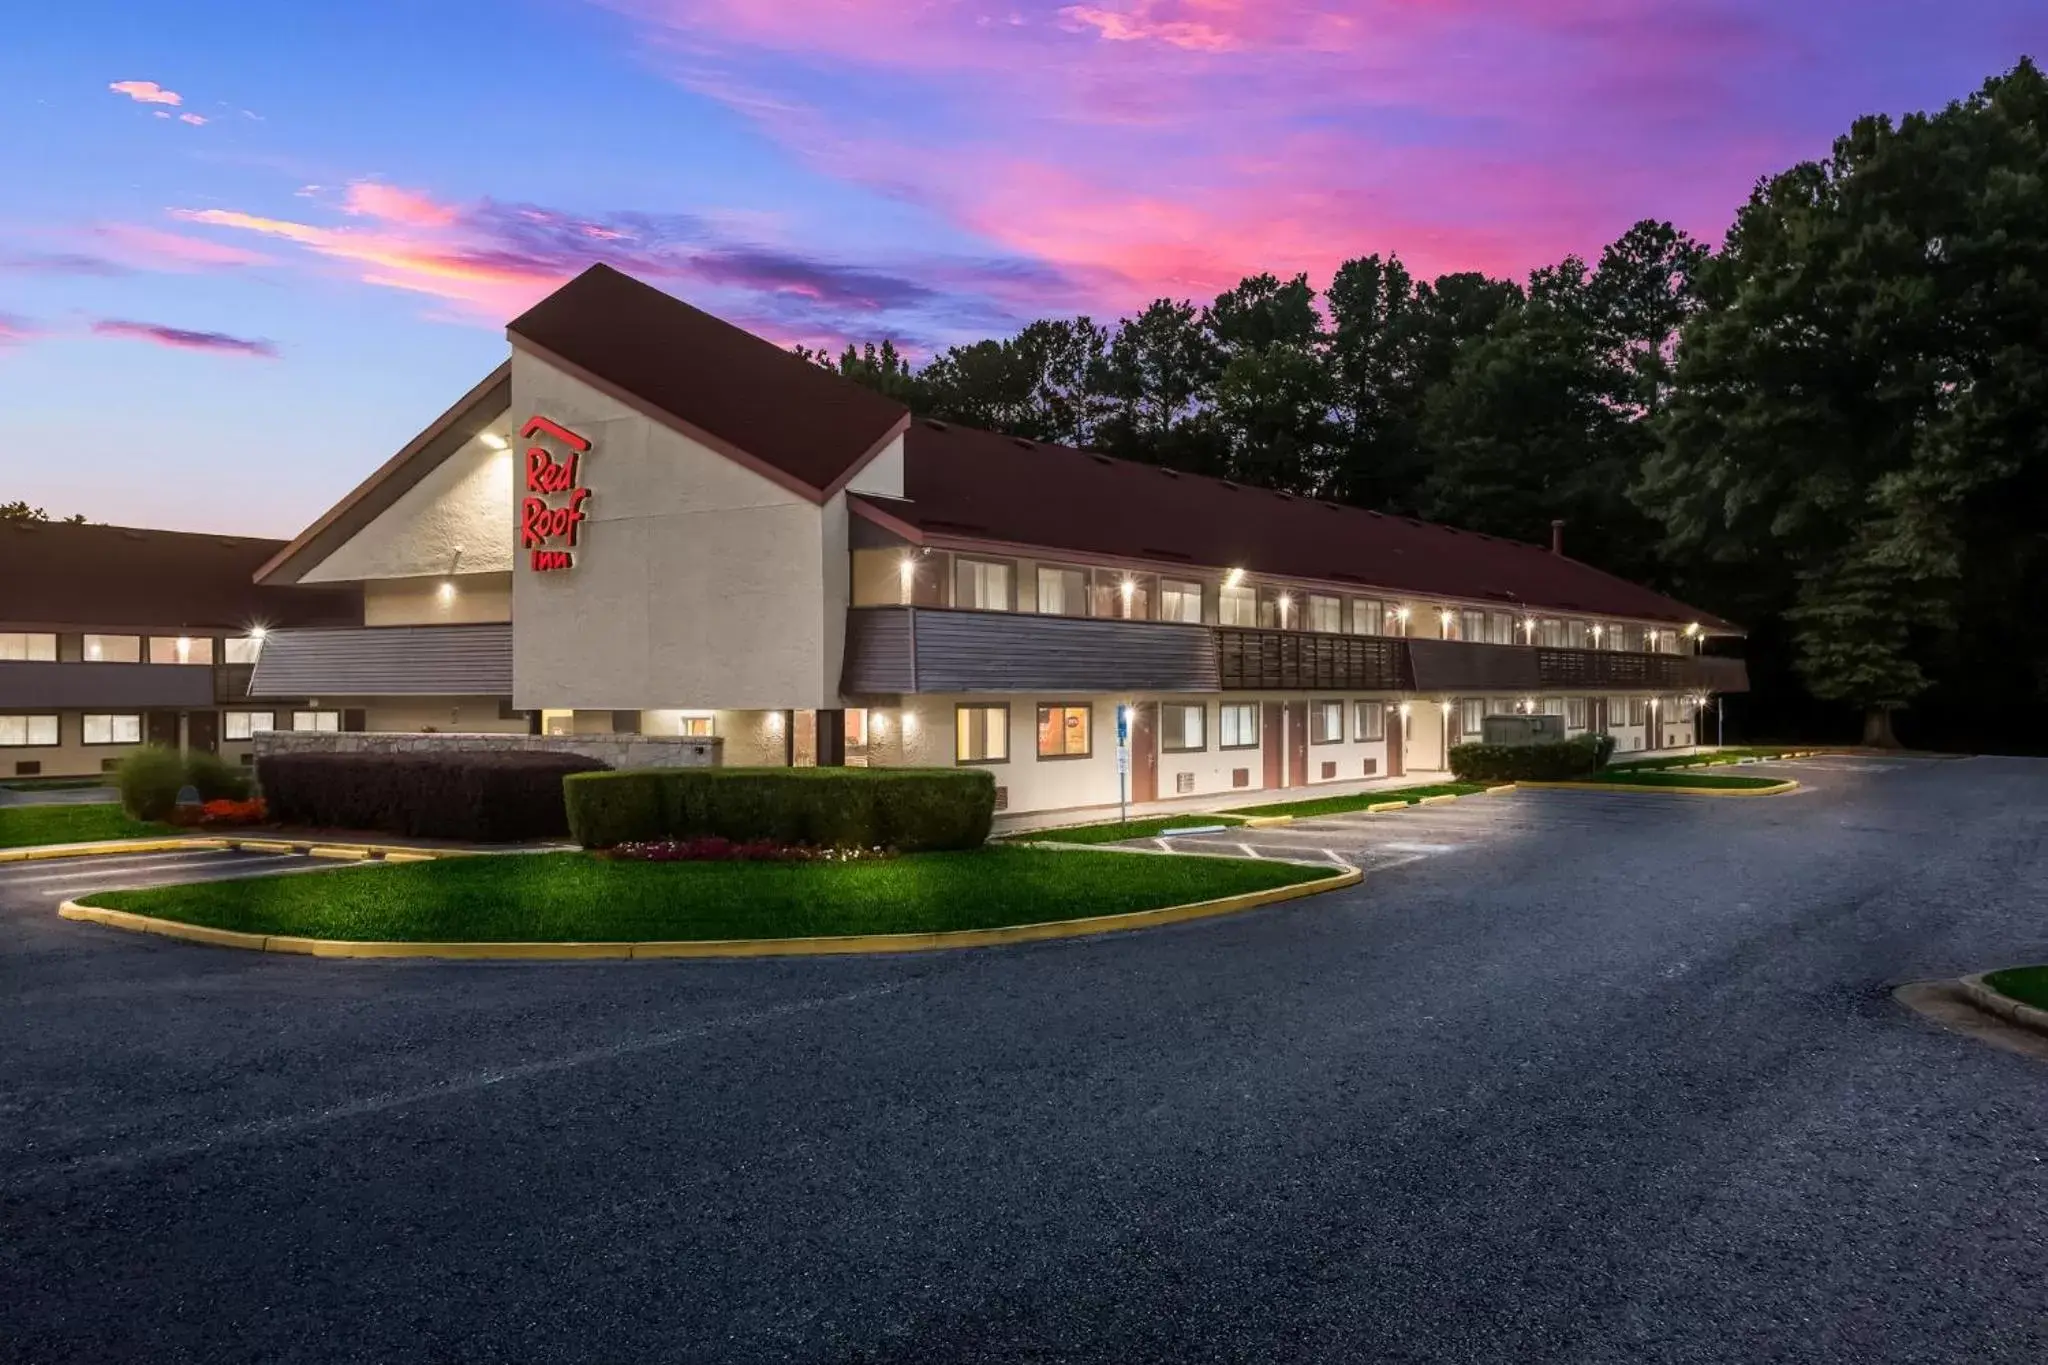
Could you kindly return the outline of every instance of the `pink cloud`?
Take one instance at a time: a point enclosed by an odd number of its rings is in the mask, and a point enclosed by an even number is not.
[[[343,210],[349,214],[367,216],[416,228],[443,228],[455,223],[459,215],[458,208],[437,203],[426,194],[368,180],[359,180],[348,185]]]
[[[204,126],[209,120],[204,116],[189,112],[178,114],[178,120],[189,125]]]
[[[119,261],[135,268],[179,273],[204,270],[230,268],[271,263],[273,259],[260,252],[203,238],[133,224],[104,224],[91,229],[92,235],[106,246],[109,253]]]
[[[159,324],[117,319],[103,319],[94,323],[91,330],[95,335],[143,341],[169,348],[272,358],[279,354],[273,343],[265,340],[240,338],[225,333],[175,328]]]
[[[23,344],[36,338],[42,334],[42,329],[31,321],[18,315],[0,312],[0,348]]]
[[[111,83],[108,87],[110,91],[124,95],[139,103],[177,106],[182,104],[182,96],[177,92],[165,89],[152,81],[125,80]]]

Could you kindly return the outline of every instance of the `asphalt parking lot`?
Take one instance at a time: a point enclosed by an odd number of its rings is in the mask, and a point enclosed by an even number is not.
[[[26,864],[0,869],[0,1361],[808,1361],[2040,1361],[2048,1351],[2047,1071],[1900,1009],[1895,984],[2048,955],[2048,762],[1985,760],[1788,764],[1806,790],[1760,801],[1537,791],[1291,831],[1380,862],[1358,888],[1239,917],[1111,938],[952,954],[867,959],[549,964],[313,961],[210,949],[58,921],[53,905],[88,879],[254,874],[256,862],[202,854],[120,869]]]

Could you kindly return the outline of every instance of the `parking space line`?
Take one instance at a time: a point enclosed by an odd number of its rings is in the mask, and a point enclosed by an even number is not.
[[[217,852],[156,858],[150,861],[110,866],[97,862],[90,866],[73,866],[58,872],[39,871],[36,875],[0,875],[0,885],[9,886],[29,885],[56,881],[111,880],[142,874],[152,875],[165,870],[212,865],[246,865],[248,860],[226,858]],[[261,861],[278,861],[291,855],[274,855]]]

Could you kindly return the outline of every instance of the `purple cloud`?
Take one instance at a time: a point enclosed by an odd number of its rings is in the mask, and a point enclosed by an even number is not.
[[[118,319],[104,319],[93,323],[92,332],[96,335],[138,340],[170,348],[277,358],[277,348],[267,340],[239,338],[225,333],[184,329],[158,324]]]

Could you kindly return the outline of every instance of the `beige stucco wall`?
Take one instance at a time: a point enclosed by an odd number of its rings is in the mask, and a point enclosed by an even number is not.
[[[632,709],[817,707],[836,705],[848,570],[844,496],[823,508],[519,351],[513,358],[513,412],[517,421],[540,412],[594,441],[582,464],[591,493],[573,569],[537,574],[522,557],[513,572],[514,698],[519,707]],[[514,519],[522,488],[512,488],[501,514]]]
[[[458,573],[504,573],[512,568],[514,522],[508,521],[507,502],[513,483],[513,451],[489,449],[478,434],[401,496],[392,506],[302,576],[302,581],[312,583],[447,575]],[[504,438],[502,420],[489,429]]]
[[[500,699],[483,697],[444,697],[436,698],[379,698],[339,701],[322,698],[324,706],[334,709],[364,709],[366,729],[375,732],[419,732],[527,734],[530,724],[522,717],[502,718]]]
[[[905,439],[899,434],[848,482],[847,491],[899,498],[903,496],[905,473]]]
[[[430,624],[466,624],[510,621],[511,615],[511,573],[502,573],[372,580],[363,585],[364,622],[367,627]]]

